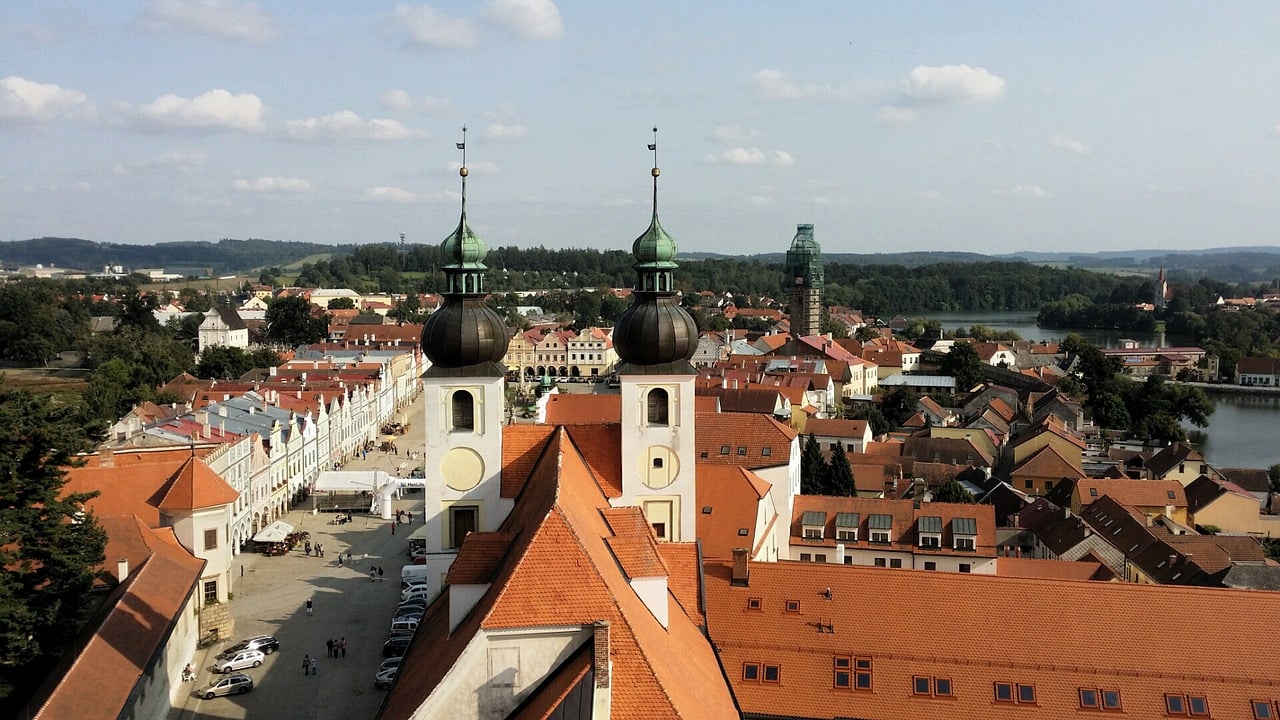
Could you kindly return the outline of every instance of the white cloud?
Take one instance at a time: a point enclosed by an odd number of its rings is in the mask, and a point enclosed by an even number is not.
[[[87,97],[83,92],[50,84],[39,83],[14,76],[9,76],[0,80],[0,122],[8,121],[37,124],[48,123],[86,107]]]
[[[411,130],[399,122],[391,119],[371,119],[366,121],[353,111],[343,110],[322,117],[288,121],[285,132],[288,138],[296,140],[349,140],[396,141],[424,137],[423,132]]]
[[[1051,147],[1065,150],[1074,154],[1080,155],[1088,153],[1088,148],[1082,141],[1060,134],[1055,134],[1050,141]]]
[[[1003,190],[996,191],[998,195],[1017,198],[1045,199],[1051,195],[1040,185],[1032,184],[1030,185],[1015,185]]]
[[[836,96],[843,93],[826,84],[800,83],[778,69],[762,69],[753,76],[751,86],[757,98],[764,100],[783,101],[803,100]]]
[[[488,140],[497,141],[516,141],[523,140],[527,134],[527,128],[522,125],[506,125],[498,123],[491,123],[486,127],[483,137]]]
[[[916,66],[905,80],[904,96],[918,103],[968,103],[989,101],[999,98],[1005,90],[1005,80],[992,74],[984,68],[974,68],[964,64],[939,66]]]
[[[457,49],[474,47],[479,40],[474,24],[470,19],[448,17],[439,13],[433,8],[426,5],[415,7],[406,3],[396,4],[392,19],[407,36],[407,45],[423,48],[446,48]]]
[[[410,204],[440,202],[460,202],[461,196],[458,192],[444,191],[428,194],[417,193],[403,188],[392,186],[376,186],[368,188],[364,191],[364,198],[369,201],[402,204]]]
[[[716,127],[713,132],[713,137],[716,141],[730,143],[743,143],[756,138],[760,136],[760,131],[750,128],[744,128],[737,125],[722,125]]]
[[[264,127],[263,119],[264,105],[256,95],[247,93],[235,95],[223,89],[215,89],[194,98],[184,98],[169,93],[137,109],[136,116],[144,125],[164,129],[234,130],[260,132]]]
[[[917,114],[914,110],[894,105],[888,105],[881,108],[877,114],[877,120],[883,124],[892,125],[905,125],[913,122],[918,118]]]
[[[519,38],[534,40],[554,40],[563,37],[564,29],[559,10],[552,0],[492,0],[484,15]]]
[[[250,44],[261,44],[271,41],[276,35],[274,24],[270,16],[253,2],[238,2],[234,0],[152,0],[139,16],[140,23],[150,32],[168,35],[201,35]]]
[[[771,164],[783,166],[794,165],[794,159],[789,153],[779,150],[766,152],[757,147],[732,147],[716,153],[710,153],[705,156],[705,160],[710,164],[724,164],[742,166]]]
[[[251,181],[241,178],[235,180],[232,187],[237,191],[259,193],[264,194],[282,192],[309,192],[312,188],[312,184],[306,179],[296,178],[264,176]]]
[[[407,92],[402,89],[393,89],[381,95],[381,102],[384,107],[396,110],[405,110],[413,107],[413,101]]]
[[[115,165],[113,171],[118,175],[127,175],[137,171],[161,170],[172,168],[176,168],[181,171],[188,171],[204,165],[209,161],[206,154],[200,151],[168,151],[154,157],[132,161]]]

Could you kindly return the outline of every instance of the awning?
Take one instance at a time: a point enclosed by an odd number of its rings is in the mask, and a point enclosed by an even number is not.
[[[262,529],[259,533],[254,536],[253,541],[258,542],[283,542],[289,534],[294,531],[294,527],[283,521],[276,521]]]

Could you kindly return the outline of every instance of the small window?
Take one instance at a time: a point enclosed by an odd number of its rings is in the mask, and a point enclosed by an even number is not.
[[[844,558],[844,564],[848,565],[852,565],[853,564],[853,560],[852,556],[848,555],[847,554]]]
[[[217,538],[217,528],[212,529],[208,529],[204,531],[204,550],[208,551],[216,549],[218,545]]]
[[[743,670],[743,679],[746,681],[758,681],[760,676],[760,665],[753,663],[745,663]]]
[[[1274,716],[1270,702],[1263,700],[1251,700],[1255,720],[1273,720]]]
[[[762,606],[762,602],[761,598],[749,598],[747,604],[748,609],[759,610]]]
[[[1109,710],[1120,710],[1122,707],[1120,694],[1118,690],[1102,690],[1102,698],[1103,708]]]
[[[926,570],[933,571],[937,569],[937,563],[934,561],[926,561],[924,564],[924,569]]]
[[[1010,703],[1014,702],[1013,688],[1010,683],[998,682],[994,684],[994,693],[996,702],[1003,702]]]
[[[887,562],[886,558],[880,557],[876,557],[878,558],[874,558],[874,566],[883,568],[887,566]]]
[[[833,659],[833,667],[836,669],[849,669],[851,666],[851,658],[847,656],[835,656]]]
[[[975,542],[973,538],[963,537],[956,537],[954,543],[954,549],[962,551],[975,551]]]
[[[785,606],[787,612],[800,612],[800,604],[798,600],[787,600]]]
[[[836,689],[847,689],[851,688],[852,682],[852,677],[849,670],[843,670],[837,669],[833,671],[833,684]]]
[[[1171,490],[1170,490],[1168,491],[1167,492],[1167,498],[1171,500],[1175,499],[1175,492]]]
[[[737,446],[737,455],[746,457],[747,453],[747,446]]]
[[[763,678],[764,682],[778,683],[780,679],[780,667],[777,665],[766,665],[763,666]]]
[[[1080,707],[1086,709],[1095,709],[1099,707],[1099,700],[1097,690],[1081,688],[1079,692]]]
[[[766,457],[771,456],[771,448],[767,446],[766,447],[762,447],[761,451],[761,455]]]
[[[1187,698],[1187,702],[1189,714],[1194,717],[1204,717],[1210,714],[1208,709],[1207,700],[1204,696],[1190,695]]]
[[[738,535],[742,537],[746,537],[749,533],[749,529],[744,527],[739,529],[738,534]]]
[[[915,676],[913,679],[913,693],[917,695],[931,695],[931,679],[928,677]]]
[[[1098,490],[1096,487],[1092,487],[1090,488],[1089,489],[1089,493],[1091,497],[1098,497]]]
[[[452,393],[450,398],[451,408],[452,431],[469,432],[474,430],[474,398],[470,392],[463,390],[457,390]]]
[[[720,455],[729,455],[731,448],[729,445],[722,445],[720,449]]]
[[[205,582],[203,586],[203,597],[206,604],[218,602],[217,587],[217,580],[211,580]]]
[[[1025,703],[1034,704],[1036,701],[1035,689],[1034,685],[1019,684],[1017,687],[1018,693],[1018,703]]]
[[[902,568],[902,560],[899,558],[891,558],[889,564],[889,568],[898,568],[898,569]]]
[[[702,514],[708,515],[712,514],[712,506],[703,506],[701,509]]]
[[[872,690],[872,665],[871,658],[867,657],[860,657],[855,659],[855,689],[860,690]]]
[[[1167,714],[1186,714],[1185,702],[1183,696],[1179,695],[1165,694],[1166,710]]]
[[[664,462],[662,457],[652,457],[652,463],[653,469],[663,469],[663,462]]]
[[[662,388],[654,388],[649,391],[646,397],[647,424],[653,426],[667,426],[669,422],[669,396],[666,390]]]
[[[1034,487],[1034,481],[1028,478],[1025,482],[1025,488],[1028,489],[1033,489]]]
[[[948,678],[934,678],[934,691],[936,696],[945,697],[950,697],[952,694],[952,689],[951,680]]]
[[[960,573],[971,573],[971,564],[967,563],[961,563],[957,566]]]
[[[812,560],[812,553],[800,553],[799,560],[802,562],[808,562]]]

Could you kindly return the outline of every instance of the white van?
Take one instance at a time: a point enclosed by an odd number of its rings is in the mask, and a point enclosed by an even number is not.
[[[418,625],[417,619],[406,619],[400,618],[393,621],[390,626],[390,634],[394,635],[399,634],[413,634]]]
[[[428,577],[429,573],[428,567],[424,565],[404,565],[401,570],[401,575],[402,583],[417,580],[425,581]]]

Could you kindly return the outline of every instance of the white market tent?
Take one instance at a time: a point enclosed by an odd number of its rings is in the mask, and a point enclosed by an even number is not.
[[[315,480],[314,491],[318,493],[329,492],[358,492],[363,491],[374,492],[387,483],[392,477],[385,471],[381,470],[356,470],[352,471],[322,471]]]
[[[256,535],[252,538],[256,542],[265,542],[270,543],[283,542],[289,534],[294,531],[294,526],[283,521],[276,521],[265,527]]]

